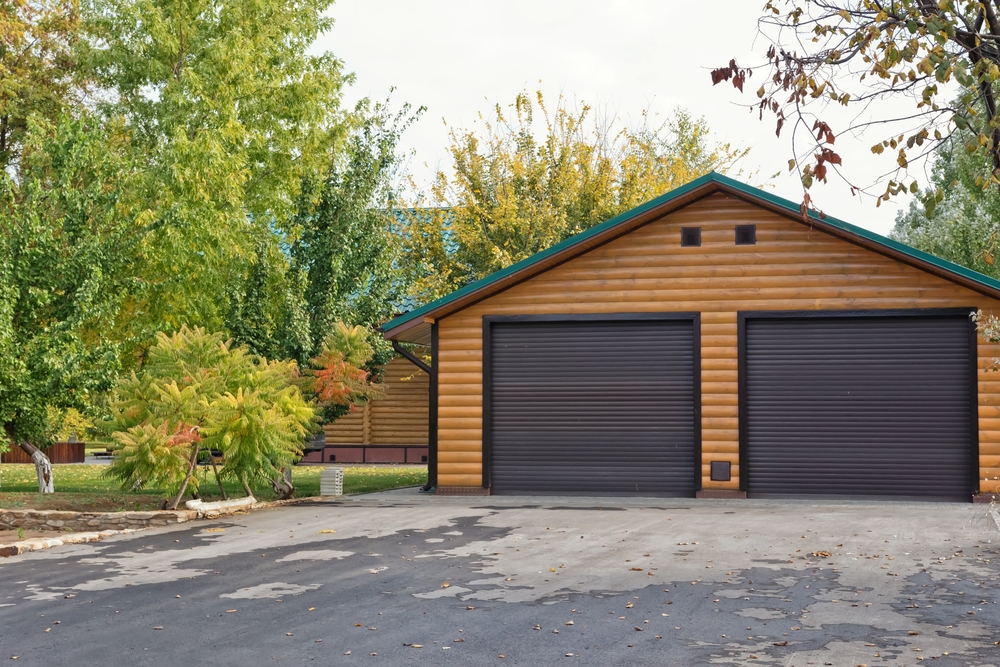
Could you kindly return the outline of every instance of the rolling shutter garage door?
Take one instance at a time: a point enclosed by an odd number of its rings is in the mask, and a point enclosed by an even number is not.
[[[746,491],[754,495],[880,496],[969,500],[972,489],[970,468],[973,450],[972,420],[975,408],[969,317],[965,316],[858,316],[745,319],[745,435]]]
[[[663,320],[494,322],[489,329],[489,441],[491,493],[563,493],[692,496],[695,490],[696,414],[694,326],[692,318]]]

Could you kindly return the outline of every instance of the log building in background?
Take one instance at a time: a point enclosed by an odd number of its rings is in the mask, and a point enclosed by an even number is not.
[[[428,401],[429,377],[406,359],[396,357],[387,364],[383,373],[385,395],[381,399],[367,403],[362,407],[324,426],[325,444],[323,451],[308,451],[302,463],[428,463]],[[414,350],[418,357],[424,350]]]

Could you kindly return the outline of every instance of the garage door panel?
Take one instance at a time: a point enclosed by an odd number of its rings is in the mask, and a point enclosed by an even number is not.
[[[490,420],[489,429],[492,493],[582,493],[593,494],[694,495],[696,431],[694,325],[691,319],[537,322],[495,322],[490,329]]]
[[[746,318],[745,327],[745,441],[747,465],[747,491],[755,495],[893,496],[898,497],[967,498],[971,491],[972,423],[975,398],[971,395],[973,365],[968,317],[960,316],[863,316],[821,317]]]

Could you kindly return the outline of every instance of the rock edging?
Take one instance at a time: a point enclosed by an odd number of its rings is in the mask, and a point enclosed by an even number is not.
[[[0,530],[15,530],[19,528],[44,531],[96,531],[138,529],[154,526],[168,526],[193,520],[198,516],[196,511],[188,510],[165,511],[86,512],[51,510],[17,509],[1,509],[0,514]]]

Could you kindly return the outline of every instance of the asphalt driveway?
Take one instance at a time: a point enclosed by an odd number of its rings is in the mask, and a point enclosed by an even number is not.
[[[553,661],[600,665],[1000,665],[1000,534],[983,506],[956,504],[533,498],[424,498],[411,490],[273,509],[224,520],[156,530],[0,560],[0,658],[28,665],[203,665],[324,664],[537,665]]]

